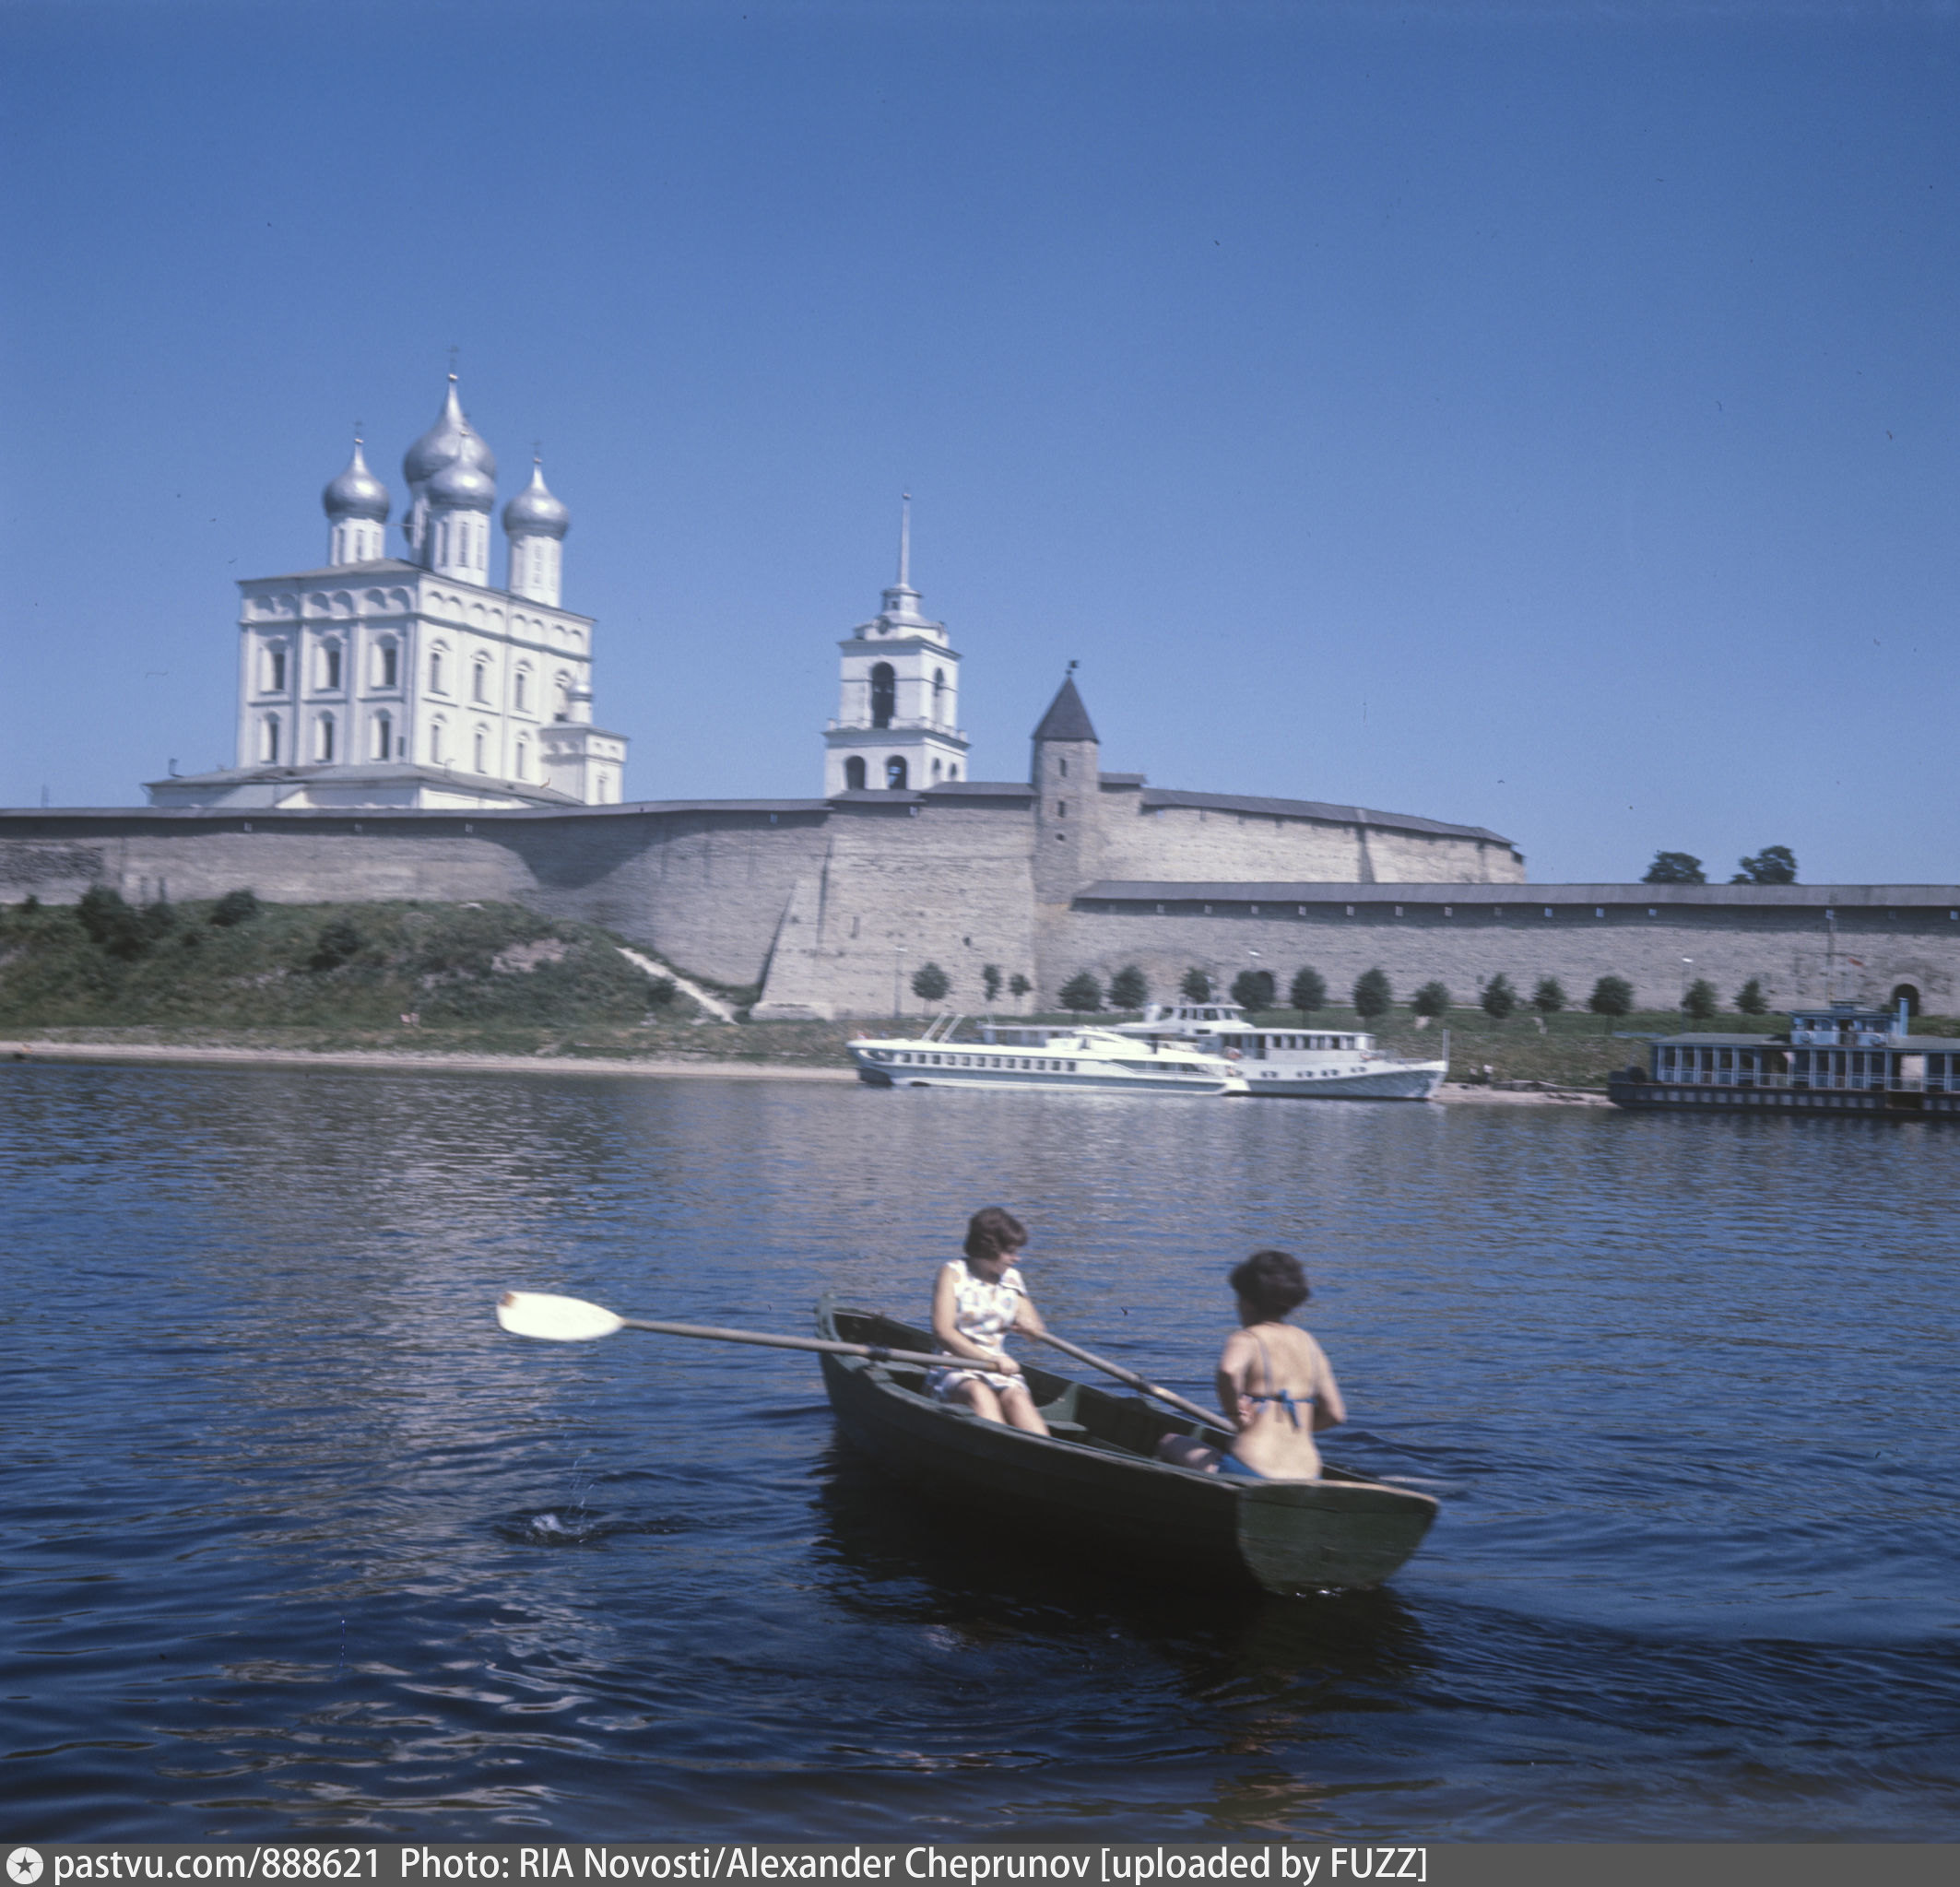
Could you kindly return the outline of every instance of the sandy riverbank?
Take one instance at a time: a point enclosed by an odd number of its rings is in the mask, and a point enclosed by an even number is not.
[[[573,1074],[640,1079],[757,1079],[848,1084],[856,1079],[853,1069],[752,1060],[634,1059],[614,1056],[521,1056],[381,1050],[332,1050],[144,1043],[71,1042],[25,1038],[0,1042],[0,1056],[11,1060],[200,1066],[271,1066],[468,1073]],[[1444,1103],[1504,1106],[1610,1106],[1605,1095],[1573,1090],[1519,1091],[1449,1083],[1435,1097]]]

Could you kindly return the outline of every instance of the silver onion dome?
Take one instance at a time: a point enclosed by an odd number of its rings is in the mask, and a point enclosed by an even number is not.
[[[489,513],[494,506],[495,487],[492,478],[464,458],[458,458],[437,471],[426,488],[427,500],[432,508],[469,510]]]
[[[329,519],[358,518],[386,522],[392,502],[387,489],[367,466],[363,455],[361,440],[357,436],[348,466],[323,489],[322,504]]]
[[[451,374],[443,407],[435,424],[411,445],[403,461],[404,477],[412,489],[423,486],[445,466],[463,459],[494,481],[497,468],[494,455],[481,436],[473,431],[460,407],[455,375]]]
[[[570,520],[567,506],[546,488],[539,460],[535,459],[531,482],[507,503],[503,512],[503,528],[509,537],[542,536],[562,538],[569,529]]]

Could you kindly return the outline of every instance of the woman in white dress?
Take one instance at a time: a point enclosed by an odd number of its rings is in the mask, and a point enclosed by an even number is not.
[[[982,1418],[1045,1436],[1050,1433],[1030,1393],[1020,1365],[1000,1345],[1010,1328],[1039,1334],[1045,1329],[1013,1259],[1028,1240],[1024,1226],[1003,1208],[989,1207],[973,1215],[964,1244],[964,1257],[948,1262],[942,1268],[935,1288],[932,1324],[939,1352],[970,1365],[936,1368],[927,1374],[927,1392],[946,1401],[964,1403]]]

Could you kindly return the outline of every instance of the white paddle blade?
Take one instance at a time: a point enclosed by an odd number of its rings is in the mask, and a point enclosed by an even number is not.
[[[614,1333],[624,1327],[621,1317],[596,1303],[560,1295],[513,1291],[505,1292],[498,1302],[496,1315],[501,1327],[507,1332],[542,1340],[563,1342],[591,1341]]]

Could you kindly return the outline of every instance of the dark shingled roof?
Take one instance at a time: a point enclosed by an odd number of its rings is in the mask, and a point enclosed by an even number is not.
[[[1097,742],[1097,737],[1071,677],[1065,680],[1033,736],[1033,740],[1080,741]]]

